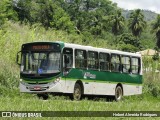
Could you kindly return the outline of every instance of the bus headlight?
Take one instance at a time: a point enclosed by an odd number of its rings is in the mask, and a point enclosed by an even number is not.
[[[20,81],[21,84],[26,86],[26,83],[22,81]]]
[[[60,81],[60,77],[56,78],[55,82],[59,82]]]

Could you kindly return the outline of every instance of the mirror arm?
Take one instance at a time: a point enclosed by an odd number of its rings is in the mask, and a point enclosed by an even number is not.
[[[19,66],[20,65],[22,64],[18,63],[19,57],[19,53],[21,53],[21,52],[20,50],[17,54],[16,62]]]

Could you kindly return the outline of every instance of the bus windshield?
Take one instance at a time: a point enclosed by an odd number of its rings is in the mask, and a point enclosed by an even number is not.
[[[60,52],[22,52],[22,60],[21,69],[21,73],[28,74],[40,74],[55,73],[60,72]]]

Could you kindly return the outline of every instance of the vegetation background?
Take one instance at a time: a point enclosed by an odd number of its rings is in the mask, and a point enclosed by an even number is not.
[[[160,70],[160,62],[158,53],[151,57],[143,57],[144,74],[143,93],[142,95],[125,97],[125,99],[119,103],[115,102],[106,102],[104,98],[100,98],[99,100],[89,100],[86,98],[81,101],[72,101],[67,97],[61,96],[50,96],[50,99],[46,101],[40,100],[36,97],[36,95],[20,93],[18,88],[19,80],[19,67],[16,63],[16,53],[20,50],[22,43],[37,41],[61,41],[86,45],[105,48],[122,50],[123,51],[136,52],[150,48],[159,51],[160,45],[160,15],[148,10],[140,10],[140,9],[129,11],[118,8],[116,4],[108,0],[1,0],[0,3],[0,110],[11,111],[9,110],[36,111],[108,111],[115,111],[158,111],[160,107],[160,73],[154,71]],[[150,67],[150,71],[145,70]],[[55,118],[59,120],[63,118]],[[99,118],[91,118],[95,120]]]

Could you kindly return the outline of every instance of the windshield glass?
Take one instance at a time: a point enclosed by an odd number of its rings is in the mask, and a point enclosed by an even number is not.
[[[26,53],[22,53],[22,59],[21,72],[23,73],[34,74],[38,74],[55,73],[60,72],[60,53],[58,52],[47,52],[49,53],[45,52],[24,52]]]

